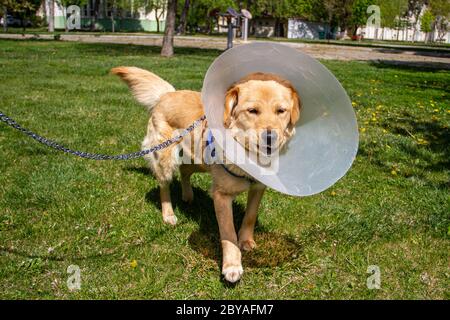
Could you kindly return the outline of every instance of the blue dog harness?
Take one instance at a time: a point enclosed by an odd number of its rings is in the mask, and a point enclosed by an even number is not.
[[[210,156],[213,161],[216,157],[216,149],[214,143],[214,137],[212,134],[211,130],[208,130],[206,142],[206,155]],[[242,175],[242,176],[235,173],[230,170],[222,163],[220,163],[221,166],[227,173],[236,178],[245,179],[252,183],[256,182],[255,181],[255,180],[246,176]]]

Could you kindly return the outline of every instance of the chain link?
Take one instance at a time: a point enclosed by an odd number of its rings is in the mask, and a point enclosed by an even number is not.
[[[54,149],[77,156],[82,158],[96,160],[126,160],[139,158],[151,153],[164,149],[181,140],[185,136],[191,132],[203,122],[206,118],[204,115],[189,126],[179,135],[165,141],[148,149],[136,152],[116,155],[111,155],[97,154],[73,150],[63,146],[56,142],[41,136],[21,126],[15,121],[0,111],[0,120],[15,129],[29,136],[40,143]]]

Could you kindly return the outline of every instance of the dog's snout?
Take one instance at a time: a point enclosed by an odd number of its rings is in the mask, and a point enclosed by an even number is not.
[[[271,129],[267,129],[262,132],[261,137],[265,144],[269,146],[275,144],[278,138],[277,132]]]

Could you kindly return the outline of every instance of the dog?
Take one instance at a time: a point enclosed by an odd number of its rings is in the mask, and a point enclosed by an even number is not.
[[[203,121],[201,125],[197,127],[190,133],[191,139],[184,138],[180,143],[145,156],[149,166],[160,186],[160,194],[163,222],[174,226],[177,222],[172,206],[169,186],[179,168],[183,201],[192,202],[194,196],[190,181],[191,175],[196,172],[209,172],[212,176],[211,193],[218,223],[222,248],[222,273],[226,281],[234,283],[241,279],[243,272],[241,260],[241,250],[249,251],[255,248],[254,231],[259,206],[266,186],[255,180],[235,164],[208,164],[202,161],[191,164],[180,164],[177,160],[178,147],[192,158],[192,137],[202,137],[193,143],[205,147],[209,130],[207,122]],[[226,93],[223,119],[225,128],[233,132],[233,137],[245,131],[265,142],[260,145],[242,142],[248,152],[259,152],[258,149],[265,149],[264,154],[270,156],[274,150],[284,150],[295,132],[295,126],[300,117],[301,103],[298,93],[290,82],[274,74],[262,73],[252,73],[232,85]],[[200,92],[185,90],[176,90],[172,85],[153,73],[136,67],[117,67],[112,69],[111,73],[119,76],[129,87],[136,99],[148,109],[150,116],[146,136],[142,144],[142,149],[148,149],[173,137],[176,131],[185,129],[204,115]],[[246,211],[239,232],[236,233],[233,220],[232,202],[236,196],[243,192],[248,192],[248,199]]]

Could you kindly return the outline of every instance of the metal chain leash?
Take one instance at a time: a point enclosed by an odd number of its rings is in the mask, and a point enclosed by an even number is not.
[[[21,126],[15,121],[0,111],[0,120],[15,129],[29,136],[40,143],[54,149],[77,156],[82,158],[96,160],[126,160],[139,158],[151,153],[164,149],[175,143],[179,142],[182,138],[191,132],[203,122],[206,118],[204,115],[189,126],[179,135],[165,141],[148,149],[136,152],[116,155],[111,155],[97,154],[73,150],[63,146],[56,142],[43,137]]]

